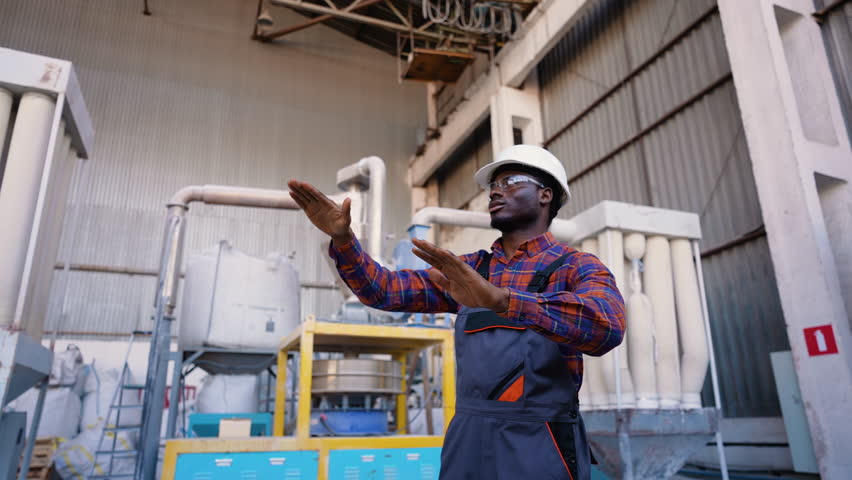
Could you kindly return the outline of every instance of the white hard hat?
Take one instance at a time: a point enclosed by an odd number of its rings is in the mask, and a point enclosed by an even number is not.
[[[567,174],[561,162],[549,151],[539,146],[520,144],[506,148],[499,153],[493,162],[479,169],[474,176],[475,181],[483,188],[487,189],[495,171],[502,166],[515,164],[534,168],[547,174],[556,180],[562,190],[561,200],[563,205],[570,199],[570,193],[567,181]]]

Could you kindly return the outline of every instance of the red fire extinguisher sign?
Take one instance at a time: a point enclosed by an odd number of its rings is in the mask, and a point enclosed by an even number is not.
[[[815,356],[838,353],[838,348],[831,324],[815,327],[805,328],[804,333],[809,356]]]

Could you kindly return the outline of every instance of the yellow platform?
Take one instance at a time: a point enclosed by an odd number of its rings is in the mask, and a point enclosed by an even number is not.
[[[319,480],[327,480],[329,451],[352,449],[416,448],[441,447],[444,435],[425,436],[399,435],[360,437],[310,437],[310,401],[298,402],[295,435],[284,437],[287,359],[290,352],[299,352],[299,399],[310,399],[314,352],[336,352],[389,354],[402,365],[404,373],[407,355],[427,347],[442,346],[444,432],[455,412],[455,376],[453,335],[451,329],[409,327],[321,322],[310,317],[282,341],[278,356],[273,437],[254,437],[234,439],[181,439],[167,441],[162,480],[173,480],[178,456],[182,454],[287,451],[317,451],[319,455]],[[398,425],[407,425],[407,394],[397,394],[396,414]],[[404,376],[402,392],[408,392],[408,387]]]

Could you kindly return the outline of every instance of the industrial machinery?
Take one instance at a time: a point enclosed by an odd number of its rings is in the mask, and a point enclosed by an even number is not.
[[[721,407],[698,244],[701,232],[698,214],[605,201],[573,217],[576,227],[575,245],[581,250],[597,255],[611,270],[626,302],[629,328],[622,344],[604,357],[585,357],[584,387],[580,392],[580,401],[591,447],[600,464],[599,468],[611,478],[632,479],[666,479],[675,474],[689,457],[715,439],[723,479],[728,477],[720,429]],[[715,407],[702,407],[701,394],[709,367]]]
[[[444,423],[448,425],[455,403],[454,349],[451,330],[444,328],[412,327],[324,322],[309,318],[282,341],[278,358],[274,438],[262,438],[170,440],[167,444],[162,479],[186,479],[202,473],[212,478],[238,478],[248,470],[258,472],[258,478],[272,478],[276,475],[296,479],[368,478],[369,473],[387,478],[411,478],[436,479],[439,471],[442,435],[417,436],[404,434],[409,421],[406,401],[407,381],[404,375],[408,354],[439,345],[442,350]],[[288,362],[298,364],[297,416],[294,435],[285,436]],[[339,358],[316,361],[315,354],[337,353]]]
[[[225,205],[254,208],[297,209],[298,205],[287,191],[206,185],[184,187],[171,198],[167,205],[165,231],[155,303],[154,328],[148,362],[148,370],[143,391],[143,416],[146,420],[141,429],[136,464],[135,478],[148,480],[155,478],[161,435],[160,427],[164,409],[168,365],[174,359],[177,374],[188,359],[173,357],[170,351],[171,331],[176,306],[186,227],[185,219],[191,203],[201,202],[213,205]],[[365,238],[369,252],[377,258],[381,257],[382,215],[384,198],[385,172],[384,162],[379,157],[367,157],[338,171],[338,185],[347,194],[331,196],[332,200],[339,202],[346,197],[352,198],[353,229],[360,238]],[[174,413],[170,412],[168,434],[174,431]],[[173,388],[171,404],[176,404],[179,388]],[[364,201],[369,200],[369,223],[365,215]],[[212,322],[215,312],[211,309],[209,313]],[[208,331],[201,336],[210,336],[212,332]],[[369,195],[362,193],[369,187]],[[229,352],[214,352],[225,355]]]
[[[79,181],[82,160],[88,158],[93,144],[93,129],[72,64],[66,61],[0,48],[0,185],[0,246],[4,252],[0,259],[0,409],[40,381],[44,386],[50,373],[53,355],[51,350],[40,345],[69,193]],[[23,418],[5,412],[0,419],[0,444],[20,447]],[[44,401],[45,389],[42,387],[30,425],[30,433],[23,462],[25,477]],[[17,469],[18,457],[3,454],[0,458],[0,479]]]

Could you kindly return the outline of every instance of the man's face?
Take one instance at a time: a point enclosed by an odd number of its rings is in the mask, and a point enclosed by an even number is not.
[[[491,227],[503,232],[510,231],[527,226],[538,219],[542,208],[547,208],[541,204],[540,187],[534,183],[525,181],[504,187],[497,186],[491,189],[490,194],[489,212],[491,217]],[[491,181],[499,184],[509,177],[518,175],[531,178],[538,182],[531,174],[514,170],[503,170],[493,177]]]

